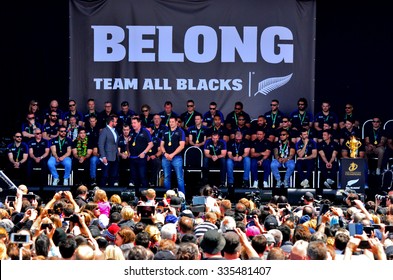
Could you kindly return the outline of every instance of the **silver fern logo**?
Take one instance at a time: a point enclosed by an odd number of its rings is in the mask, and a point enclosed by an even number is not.
[[[287,83],[289,82],[292,77],[293,73],[289,74],[289,75],[281,77],[273,77],[265,79],[258,83],[258,91],[253,95],[255,96],[259,94],[260,93],[266,96],[267,95],[274,90],[283,86]]]

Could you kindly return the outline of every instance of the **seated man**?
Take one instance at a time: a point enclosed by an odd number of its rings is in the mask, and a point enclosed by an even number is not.
[[[241,131],[237,131],[235,135],[235,139],[230,141],[228,144],[228,149],[227,153],[228,157],[226,161],[227,169],[228,187],[233,187],[234,181],[234,176],[233,171],[235,167],[240,168],[244,170],[243,177],[243,182],[242,187],[247,188],[249,187],[250,165],[250,159],[249,155],[250,151],[249,143],[247,140],[243,139],[243,135]]]
[[[203,170],[203,179],[204,183],[208,183],[208,179],[209,169],[213,166],[217,166],[220,170],[220,188],[225,187],[226,171],[226,162],[225,160],[227,152],[227,145],[225,141],[221,139],[218,132],[213,132],[212,137],[205,142],[204,149],[204,155],[205,155],[204,159]]]
[[[317,156],[317,143],[313,140],[308,138],[308,131],[304,129],[301,132],[301,139],[297,142],[295,147],[297,155],[297,159],[295,168],[299,174],[300,181],[300,185],[304,188],[310,188],[309,182],[312,177],[312,173],[315,169],[315,160]],[[306,172],[303,170],[306,169]]]
[[[6,171],[10,173],[10,178],[17,180],[21,180],[21,178],[25,178],[27,161],[28,159],[28,145],[22,141],[22,133],[17,131],[14,135],[14,141],[7,146],[7,150],[8,160]]]
[[[33,168],[38,167],[41,169],[40,176],[40,184],[46,184],[48,172],[47,163],[50,151],[48,141],[42,138],[42,133],[41,129],[37,128],[34,130],[35,138],[28,143],[29,151],[29,158],[27,164],[27,178],[30,185],[32,181]]]
[[[380,175],[381,173],[383,157],[385,150],[385,146],[387,138],[386,138],[384,129],[381,125],[381,121],[378,117],[374,117],[372,121],[372,128],[365,131],[364,139],[365,145],[366,154],[367,158],[377,157],[377,162],[376,175]]]
[[[69,180],[71,173],[72,168],[71,151],[72,142],[70,138],[66,137],[67,130],[65,126],[60,126],[59,131],[59,137],[51,140],[50,147],[52,154],[48,161],[48,166],[49,170],[53,177],[53,181],[52,185],[56,186],[60,183],[59,175],[56,168],[59,165],[63,165],[65,170],[64,173],[64,185],[69,185]]]
[[[92,154],[93,147],[86,134],[86,131],[84,127],[78,127],[78,134],[77,138],[73,141],[72,146],[73,163],[72,164],[74,171],[78,171],[78,169],[83,169],[82,176],[78,176],[78,178],[76,181],[77,184],[89,184],[90,164],[90,158]],[[76,175],[79,172],[75,172]]]
[[[289,140],[289,132],[286,130],[281,130],[279,137],[280,137],[279,141],[274,143],[273,154],[274,158],[271,164],[271,168],[273,175],[277,182],[276,184],[276,188],[280,188],[282,184],[281,177],[279,172],[279,168],[287,168],[285,175],[283,184],[285,188],[289,188],[289,181],[294,171],[295,167],[295,163],[294,159],[296,151],[295,150],[295,144]]]
[[[270,175],[271,169],[270,167],[271,163],[270,157],[271,155],[271,142],[265,138],[265,131],[261,129],[256,132],[257,138],[256,140],[252,142],[251,147],[251,175],[253,183],[252,188],[258,188],[258,167],[262,167],[264,172],[263,187],[267,188],[269,187],[268,183],[268,179]]]
[[[324,130],[322,134],[322,141],[317,144],[317,146],[319,157],[319,169],[321,172],[321,177],[323,178],[325,187],[330,189],[335,182],[338,170],[337,155],[339,151],[339,144],[332,139],[331,130]]]

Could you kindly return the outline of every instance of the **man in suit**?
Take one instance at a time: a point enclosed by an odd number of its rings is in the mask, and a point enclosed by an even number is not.
[[[98,146],[100,158],[103,164],[103,173],[100,187],[103,188],[105,187],[107,182],[109,187],[118,186],[118,172],[119,168],[118,157],[118,144],[119,136],[115,128],[117,124],[118,118],[115,114],[111,114],[107,119],[105,128],[103,128],[99,135]]]

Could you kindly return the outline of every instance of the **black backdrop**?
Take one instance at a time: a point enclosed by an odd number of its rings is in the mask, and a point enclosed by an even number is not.
[[[315,105],[316,111],[320,109],[320,102],[324,99],[330,100],[333,105],[332,109],[341,115],[346,102],[353,102],[355,111],[362,121],[377,115],[381,116],[383,121],[393,118],[391,90],[393,58],[393,24],[391,18],[392,5],[388,2],[368,2],[328,0],[330,1],[317,1],[317,24],[315,94]],[[58,99],[64,110],[67,105],[68,95],[69,60],[68,41],[68,1],[60,1],[40,0],[42,1],[21,3],[17,1],[7,1],[1,10],[2,36],[1,50],[2,58],[2,67],[1,84],[2,90],[1,119],[3,123],[0,136],[10,136],[15,129],[20,129],[21,122],[31,99],[38,99],[42,108],[48,106],[50,99]],[[80,109],[84,110],[84,104],[80,104]]]

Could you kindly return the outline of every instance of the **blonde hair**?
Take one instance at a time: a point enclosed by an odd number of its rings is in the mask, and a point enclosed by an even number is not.
[[[104,253],[105,257],[105,260],[125,260],[123,253],[121,249],[115,245],[108,245],[105,249]]]
[[[120,204],[122,203],[121,197],[117,194],[113,194],[110,198],[110,200],[108,200],[112,203],[121,205]]]
[[[151,189],[147,189],[146,192],[146,194],[145,195],[147,199],[152,200],[156,197],[156,192],[155,190],[150,188]]]
[[[131,206],[123,206],[123,207],[120,213],[123,220],[132,220],[134,216],[134,208],[133,210]]]
[[[105,190],[99,189],[98,188],[95,192],[94,198],[94,202],[98,202],[100,201],[107,202],[108,200],[108,198]]]
[[[145,229],[146,232],[149,233],[150,239],[153,243],[156,243],[160,241],[161,239],[160,231],[159,230],[157,226],[153,225],[147,225]]]

